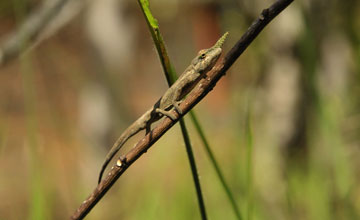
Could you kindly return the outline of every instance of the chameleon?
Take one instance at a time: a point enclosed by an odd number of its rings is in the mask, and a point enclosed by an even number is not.
[[[152,124],[160,119],[164,116],[168,117],[172,120],[176,120],[176,117],[170,113],[174,108],[179,114],[183,114],[179,106],[182,100],[195,86],[206,72],[208,72],[215,64],[222,52],[221,48],[229,32],[226,32],[211,48],[200,50],[197,56],[193,59],[191,63],[174,83],[170,86],[159,100],[148,110],[125,130],[116,141],[108,153],[102,166],[99,176],[98,183],[100,183],[104,172],[109,163],[115,155],[126,142],[130,138],[140,131],[145,129],[147,134],[150,132]]]

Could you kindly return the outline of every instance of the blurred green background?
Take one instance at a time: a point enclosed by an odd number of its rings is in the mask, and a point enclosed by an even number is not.
[[[267,27],[231,68],[215,88],[195,109],[204,130],[244,219],[360,219],[360,81],[360,2],[355,0],[337,1],[306,0],[294,2]],[[90,1],[72,0],[33,42],[28,42],[29,50],[20,57],[0,66],[0,219],[64,219],[70,216],[97,184],[97,176],[106,153],[124,129],[152,105],[168,87],[144,18],[137,2],[128,0],[96,0]],[[86,219],[200,219],[195,191],[180,130],[177,124],[126,172],[91,212]],[[150,0],[153,15],[158,19],[169,54],[177,72],[181,73],[200,49],[210,47],[222,33],[229,30],[230,34],[224,48],[226,53],[263,9],[274,1],[249,1],[239,0],[209,1]],[[185,116],[190,132],[209,219],[237,219],[190,120]],[[32,0],[0,1],[0,46],[5,44],[15,30],[48,1]],[[131,139],[122,153],[131,148],[143,133]]]

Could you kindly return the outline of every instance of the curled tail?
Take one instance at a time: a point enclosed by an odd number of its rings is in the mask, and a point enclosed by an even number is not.
[[[127,140],[140,131],[146,128],[146,129],[148,133],[149,128],[148,127],[150,126],[148,122],[149,122],[150,116],[151,111],[148,111],[128,128],[123,132],[123,133],[117,140],[107,155],[105,161],[102,166],[99,176],[98,183],[100,183],[102,179],[103,174],[107,166],[115,155],[126,142]]]
[[[107,166],[115,155],[129,138],[138,132],[131,134],[127,134],[125,131],[125,135],[121,135],[115,143],[109,152],[106,156],[106,158],[102,166],[99,176],[98,183],[100,183],[102,179],[103,174]]]

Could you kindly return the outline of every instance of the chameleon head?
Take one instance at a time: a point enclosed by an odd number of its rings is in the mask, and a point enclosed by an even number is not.
[[[201,50],[198,54],[198,56],[194,59],[192,63],[195,70],[199,72],[205,72],[209,70],[213,67],[220,56],[222,51],[222,49],[218,47],[219,48],[212,48]]]
[[[192,62],[193,68],[199,72],[205,72],[209,70],[213,67],[220,56],[222,51],[221,47],[223,44],[228,34],[228,32],[226,32],[216,43],[214,46],[208,49],[204,49],[199,51],[198,55]]]

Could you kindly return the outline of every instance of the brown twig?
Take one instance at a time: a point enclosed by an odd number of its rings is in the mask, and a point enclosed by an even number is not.
[[[105,194],[122,174],[126,171],[129,166],[133,163],[144,153],[168,130],[184,115],[206,96],[235,61],[258,35],[268,23],[290,4],[294,0],[277,0],[272,6],[267,9],[264,9],[260,15],[248,29],[242,37],[226,55],[224,59],[221,59],[218,63],[212,70],[208,72],[206,78],[202,79],[195,88],[181,104],[180,107],[184,114],[180,115],[175,111],[172,113],[177,116],[177,120],[173,121],[167,118],[136,144],[137,145],[123,157],[117,161],[117,164],[112,167],[111,170],[104,180],[97,186],[93,192],[81,205],[75,212],[71,218],[74,219],[83,219]]]

